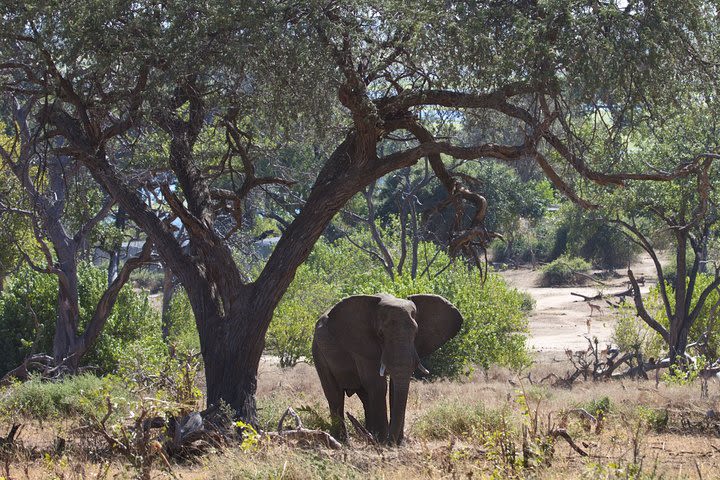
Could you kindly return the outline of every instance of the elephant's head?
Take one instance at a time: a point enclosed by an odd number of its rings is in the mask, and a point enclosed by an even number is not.
[[[368,360],[376,369],[374,375],[390,376],[390,404],[391,412],[389,435],[390,443],[400,443],[403,437],[404,421],[410,379],[416,369],[428,373],[420,362],[420,358],[428,355],[440,347],[458,332],[462,323],[462,316],[454,306],[442,297],[435,295],[414,295],[405,300],[385,294],[372,296],[357,296],[346,298],[330,311],[330,330],[342,347]]]

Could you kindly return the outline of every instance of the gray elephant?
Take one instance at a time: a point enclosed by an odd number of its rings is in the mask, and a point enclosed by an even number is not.
[[[353,296],[343,299],[321,317],[316,324],[312,348],[313,359],[331,412],[334,433],[344,440],[347,436],[344,418],[344,396],[358,395],[364,406],[366,427],[379,441],[400,444],[403,439],[404,421],[410,380],[416,368],[425,373],[430,373],[420,364],[420,358],[430,354],[450,339],[460,330],[463,320],[459,311],[443,297],[435,295],[413,295],[407,300],[385,294]],[[390,423],[388,428],[386,395],[388,390],[386,376],[390,376]]]

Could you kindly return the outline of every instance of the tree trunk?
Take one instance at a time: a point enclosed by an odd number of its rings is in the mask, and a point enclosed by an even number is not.
[[[79,300],[77,267],[74,251],[65,251],[56,247],[56,251],[59,261],[59,269],[61,273],[58,277],[58,297],[55,327],[55,332],[53,340],[53,357],[58,364],[63,362],[72,369],[78,368],[79,357],[75,353],[77,349],[77,334],[79,323]]]
[[[675,314],[670,320],[670,346],[669,344],[670,361],[674,363],[678,357],[683,358],[687,341],[689,327],[687,323],[688,312],[685,308],[686,304],[687,286],[686,282],[687,278],[687,234],[683,231],[678,231],[676,235],[677,242],[676,251],[676,268],[677,274],[675,282]]]
[[[686,348],[688,343],[689,331],[689,325],[685,324],[674,323],[671,327],[670,332],[670,351],[669,356],[671,363],[683,362]]]
[[[264,346],[264,337],[272,315],[272,309],[260,311],[253,307],[250,292],[245,290],[233,304],[231,310],[223,317],[205,318],[205,323],[216,327],[199,326],[200,339],[205,367],[208,407],[216,405],[222,401],[232,407],[238,417],[257,427],[257,417],[255,397],[257,386],[257,373]],[[208,306],[212,304],[212,298],[207,298],[193,303],[193,309],[198,304]],[[271,292],[259,292],[260,297]],[[266,306],[272,303],[260,302]]]
[[[110,252],[110,258],[108,268],[108,286],[112,283],[118,275],[120,266],[120,259],[122,248],[122,243]],[[118,207],[115,217],[115,226],[122,232],[126,226],[127,215],[122,207]]]

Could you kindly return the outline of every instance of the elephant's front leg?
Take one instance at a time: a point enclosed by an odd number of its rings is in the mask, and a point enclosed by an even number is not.
[[[387,389],[387,383],[385,377],[377,376],[377,379],[373,379],[365,388],[360,397],[364,407],[366,427],[379,442],[386,442],[388,435],[387,400],[386,401]]]

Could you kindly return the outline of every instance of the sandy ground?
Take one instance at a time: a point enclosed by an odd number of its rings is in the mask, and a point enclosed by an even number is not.
[[[588,302],[571,294],[573,292],[588,296],[593,296],[602,291],[605,296],[628,290],[628,280],[626,270],[616,270],[617,277],[602,281],[605,285],[595,284],[589,280],[586,286],[560,287],[539,287],[541,274],[539,269],[522,268],[500,272],[510,285],[527,292],[536,300],[536,307],[529,319],[529,334],[528,345],[532,350],[540,352],[550,352],[585,349],[588,345],[588,338],[597,337],[600,344],[611,343],[614,321],[613,310],[604,299],[589,302],[601,306],[600,313],[594,311],[591,318]],[[631,267],[637,279],[644,275],[646,283],[642,289],[645,293],[657,278],[652,261],[649,256],[644,255]]]

